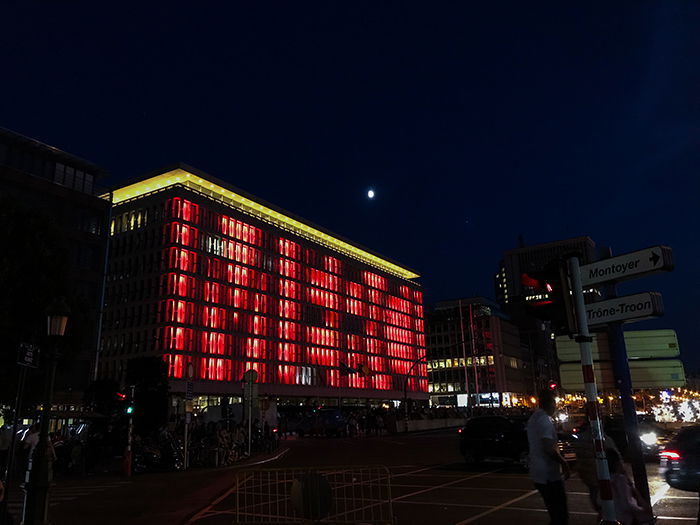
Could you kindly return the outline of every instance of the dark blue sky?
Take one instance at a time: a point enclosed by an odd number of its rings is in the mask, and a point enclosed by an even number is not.
[[[669,244],[675,251],[677,268],[673,273],[626,284],[622,292],[662,291],[668,315],[660,321],[640,323],[635,328],[677,328],[686,363],[698,367],[700,285],[697,204],[700,197],[700,4],[693,2],[641,2],[586,5],[474,2],[185,2],[103,4],[76,0],[68,2],[5,2],[0,13],[0,124],[98,163],[112,172],[112,183],[178,161],[186,162],[421,271],[428,301],[478,294],[493,296],[492,278],[503,250],[516,246],[520,232],[530,244],[587,234],[620,253],[658,244]],[[369,186],[378,192],[371,203],[364,197]]]

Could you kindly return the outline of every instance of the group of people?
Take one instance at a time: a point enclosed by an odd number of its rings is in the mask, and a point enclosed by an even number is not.
[[[539,407],[528,420],[527,427],[530,455],[529,475],[542,497],[550,517],[552,525],[566,525],[568,521],[568,508],[564,481],[569,478],[571,471],[567,462],[561,455],[557,446],[557,431],[552,417],[556,409],[556,402],[553,393],[546,391],[540,394]],[[597,478],[596,461],[594,450],[594,437],[590,427],[584,427],[578,435],[576,450],[577,456],[576,469],[581,479],[588,487],[591,503],[594,509],[605,519],[603,506],[609,501],[613,503],[617,521],[622,525],[644,525],[653,523],[652,509],[640,494],[625,470],[620,454],[612,439],[606,436],[602,445],[605,450],[610,477],[610,494],[606,488],[602,490]]]

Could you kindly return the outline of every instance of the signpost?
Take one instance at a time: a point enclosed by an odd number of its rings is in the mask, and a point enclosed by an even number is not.
[[[606,259],[593,263],[581,266],[581,283],[583,287],[614,281],[615,282],[644,277],[651,274],[663,271],[671,271],[673,268],[672,249],[665,246],[656,246],[650,248]]]
[[[5,506],[8,500],[11,478],[13,472],[16,440],[20,414],[22,409],[24,392],[27,372],[27,368],[37,368],[39,360],[40,352],[38,345],[27,343],[20,343],[18,350],[17,363],[20,367],[20,372],[14,408],[11,442],[3,475],[5,494],[4,499],[0,506]]]
[[[593,420],[598,418],[596,399],[596,377],[591,350],[592,338],[588,332],[588,326],[606,326],[610,348],[611,362],[606,362],[606,366],[612,365],[615,382],[620,394],[626,436],[630,445],[632,465],[636,486],[646,501],[650,501],[647,478],[639,441],[635,406],[632,396],[633,379],[629,363],[622,324],[660,316],[664,311],[660,293],[650,292],[617,298],[615,283],[673,269],[672,249],[661,245],[655,247],[609,258],[579,267],[577,256],[569,258],[570,272],[580,329],[577,341],[580,345],[581,364],[583,368],[583,381],[590,410],[589,415],[596,439],[602,440],[602,429],[599,422]],[[583,290],[601,284],[605,284],[604,291],[608,300],[584,305]],[[683,380],[682,364],[677,360],[664,360],[670,369],[669,375]],[[606,479],[607,467],[600,464],[598,472]],[[596,450],[598,460],[605,457],[604,450]],[[603,505],[604,520],[608,513]],[[657,363],[652,368],[661,368]],[[634,369],[642,369],[635,365]]]

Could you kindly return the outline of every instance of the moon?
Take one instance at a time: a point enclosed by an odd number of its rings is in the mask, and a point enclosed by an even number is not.
[[[367,193],[367,197],[370,199],[374,199],[375,195],[375,194],[374,190],[370,189]]]

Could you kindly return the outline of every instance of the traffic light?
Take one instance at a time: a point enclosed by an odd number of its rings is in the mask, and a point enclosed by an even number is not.
[[[542,270],[523,273],[521,277],[521,283],[525,289],[525,298],[527,309],[532,316],[543,321],[550,321],[552,331],[557,335],[572,335],[577,332],[576,321],[573,305],[573,299],[566,266],[564,261],[556,260],[549,264]]]
[[[133,414],[135,408],[133,402],[130,403],[125,406],[125,413],[129,415]]]
[[[557,382],[553,381],[550,381],[548,385],[549,390],[552,391],[556,391],[558,386]]]

